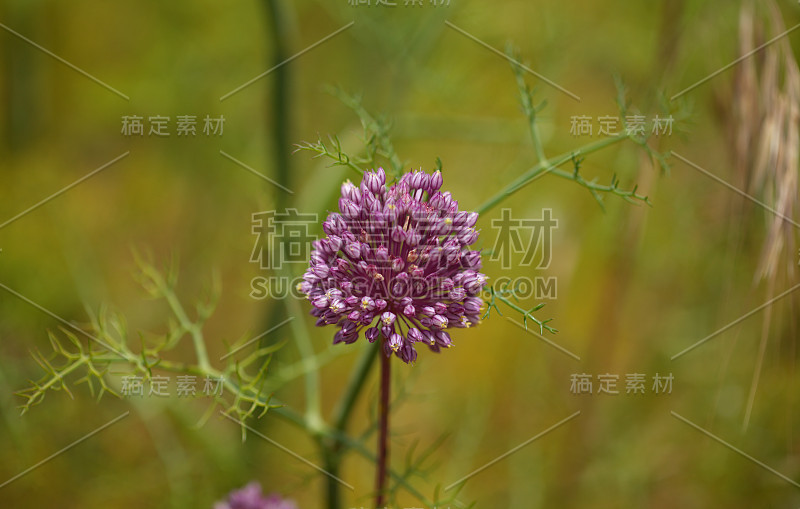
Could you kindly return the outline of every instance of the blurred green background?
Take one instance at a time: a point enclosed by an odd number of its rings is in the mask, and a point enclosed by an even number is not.
[[[336,134],[350,154],[361,152],[361,127],[354,113],[324,90],[328,84],[363,96],[366,109],[393,119],[392,138],[407,167],[431,170],[441,157],[446,187],[466,210],[476,207],[536,162],[510,64],[445,24],[445,19],[501,51],[510,40],[531,68],[581,97],[580,103],[528,74],[536,99],[548,102],[539,117],[545,152],[550,157],[602,138],[570,135],[571,117],[617,115],[615,75],[627,86],[631,110],[653,118],[668,97],[737,58],[740,53],[740,2],[673,0],[641,2],[449,1],[449,5],[371,6],[334,2],[63,2],[3,0],[0,11],[0,169],[3,181],[2,222],[127,151],[126,158],[0,230],[0,282],[63,318],[85,326],[90,311],[107,304],[125,315],[130,330],[156,334],[165,329],[165,304],[147,299],[135,280],[134,250],[149,253],[158,264],[178,259],[181,297],[191,304],[219,271],[223,296],[205,331],[213,361],[226,352],[225,342],[253,336],[287,317],[280,302],[249,297],[252,277],[270,275],[251,262],[251,213],[288,207],[323,213],[334,208],[337,185],[354,172],[292,150],[294,144]],[[547,337],[580,357],[577,362],[493,313],[479,328],[455,331],[455,347],[439,356],[422,351],[416,366],[395,365],[396,385],[407,393],[393,414],[393,465],[398,468],[414,442],[424,449],[446,434],[425,475],[411,481],[428,496],[576,412],[580,415],[468,481],[457,498],[467,506],[525,508],[558,507],[798,507],[800,489],[671,415],[673,411],[795,481],[800,483],[800,381],[797,370],[798,295],[793,293],[672,362],[670,358],[797,283],[797,230],[790,226],[777,241],[766,233],[774,216],[675,158],[667,176],[634,143],[622,143],[586,157],[582,175],[607,183],[615,173],[626,190],[636,184],[654,205],[630,205],[611,195],[603,211],[584,188],[554,176],[544,176],[503,203],[518,218],[536,218],[548,207],[560,224],[553,237],[553,262],[547,270],[483,262],[489,277],[557,277],[557,298],[525,299],[525,307],[547,302],[535,316],[550,319],[560,333]],[[197,427],[209,403],[205,398],[93,399],[84,385],[51,394],[22,417],[18,392],[43,375],[30,352],[51,352],[47,334],[62,324],[7,292],[0,292],[0,433],[0,483],[129,409],[130,417],[0,489],[1,507],[207,507],[252,479],[297,500],[300,507],[320,507],[323,478],[304,464],[251,434],[243,444],[238,426],[216,415]],[[673,150],[734,185],[746,187],[749,173],[739,174],[731,132],[738,90],[733,68],[678,99],[688,111],[670,135],[651,139],[654,150]],[[334,406],[364,342],[332,350],[339,354],[320,370],[326,416]],[[370,506],[374,465],[351,453],[340,475],[356,489],[345,492],[348,507]],[[270,437],[319,465],[321,460],[311,439],[269,413],[257,426]],[[125,136],[120,132],[124,115],[171,116],[168,138]],[[620,395],[570,393],[570,376],[575,373],[618,374]],[[352,422],[356,435],[370,426],[378,387],[373,373]],[[228,98],[220,97],[352,21],[355,25]],[[130,97],[127,101],[10,33],[11,28]],[[291,197],[220,155],[221,150],[274,179],[287,174]],[[288,327],[270,338],[290,340],[273,361],[272,371],[299,359]],[[276,393],[289,405],[303,408],[304,384],[299,378]],[[481,217],[482,245],[489,250],[496,238],[497,207]],[[173,123],[177,115],[197,115],[198,136],[177,137]],[[778,269],[768,278],[758,275],[765,246],[778,246]],[[647,375],[647,394],[624,394],[627,373]],[[651,386],[655,373],[674,375],[672,394],[653,394]],[[200,133],[204,116],[226,117],[221,137]],[[754,17],[764,40],[780,32],[758,8]],[[313,329],[316,351],[329,349],[332,330]],[[800,21],[797,3],[781,8],[786,29]],[[174,360],[194,361],[188,344],[168,354]],[[770,192],[755,187],[747,191],[769,202]],[[416,507],[413,497],[401,493],[401,507]],[[800,34],[782,40],[798,52]]]

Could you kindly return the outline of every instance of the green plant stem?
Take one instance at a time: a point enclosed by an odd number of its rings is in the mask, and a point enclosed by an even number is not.
[[[377,464],[377,456],[368,449],[358,440],[353,438],[343,431],[325,425],[319,430],[307,417],[275,398],[271,398],[269,412],[298,428],[316,437],[320,443],[341,444],[336,457],[339,461],[344,450],[352,450],[368,461]],[[235,382],[224,376],[224,373],[213,368],[206,368],[181,362],[161,360],[156,365],[166,371],[209,377],[213,379],[223,379],[224,387],[231,393],[238,394],[241,389]],[[363,376],[353,376],[345,394],[354,401],[364,385],[370,367],[376,358],[379,346],[365,351],[358,364],[357,371],[363,370]],[[432,508],[435,504],[408,482],[406,478],[387,466],[387,475],[425,506]],[[133,362],[115,355],[94,357],[99,362]],[[338,509],[342,506],[338,501],[329,509]],[[353,405],[343,405],[351,409],[343,414],[346,415],[352,412]],[[322,447],[323,452],[329,450],[329,444]],[[266,400],[259,396],[259,402],[267,404]],[[336,420],[346,423],[348,418]],[[339,471],[336,467],[336,471],[328,470],[335,474]],[[324,456],[327,466],[328,456]]]
[[[529,116],[529,120],[531,136],[534,146],[538,161],[542,161],[546,160],[546,155],[545,155],[538,125],[535,115]]]
[[[388,133],[388,126],[371,115],[363,106],[359,97],[348,95],[340,89],[335,87],[328,89],[331,93],[356,113],[360,120],[365,131],[365,135],[371,132],[376,137],[378,154],[388,159],[394,176],[399,178],[403,170],[403,163],[396,152],[394,146]]]
[[[362,390],[372,366],[376,360],[380,345],[378,341],[365,349],[358,360],[347,386],[333,414],[333,429],[335,433],[345,435],[347,425],[358,397]],[[339,473],[342,456],[345,450],[345,443],[337,438],[330,438],[320,444],[322,449],[326,470],[335,476],[340,478]],[[331,477],[328,477],[326,492],[327,508],[332,509],[338,509],[341,505],[340,483]]]
[[[331,166],[346,166],[352,169],[361,176],[365,173],[364,169],[352,161],[351,157],[342,151],[338,138],[330,136],[331,143],[337,152],[332,152],[320,137],[316,143],[304,142],[295,145],[295,152],[303,150],[307,151],[311,151],[315,153],[312,157],[314,159],[321,157],[326,157],[334,161]]]
[[[391,356],[381,353],[381,374],[379,408],[379,431],[377,451],[377,468],[375,486],[376,484],[376,509],[383,507],[385,499],[387,471],[389,459],[389,441],[388,437],[389,427],[389,412],[391,385]]]
[[[161,290],[171,310],[179,322],[181,328],[189,333],[191,338],[199,366],[204,369],[211,369],[211,368],[202,331],[200,326],[190,320],[176,294],[168,285],[164,284]]]
[[[320,381],[318,371],[314,370],[309,370],[304,374],[306,403],[306,415],[310,422],[314,433],[318,434],[325,426],[321,411]],[[310,359],[316,356],[301,309],[297,300],[289,296],[285,301],[289,315],[299,317],[291,321],[290,326],[295,337],[298,350],[302,358]],[[281,273],[291,281],[291,272],[286,270]]]
[[[80,358],[62,370],[56,372],[51,366],[47,366],[47,372],[57,374],[41,385],[38,384],[35,386],[37,391],[42,394],[49,390],[53,389],[58,383],[62,384],[67,392],[69,391],[64,384],[64,378],[74,371],[83,366],[88,365],[90,358],[82,355]],[[28,408],[23,408],[22,415],[26,412]],[[44,368],[44,367],[38,359],[34,359]]]
[[[586,145],[576,150],[565,153],[542,161],[521,175],[492,197],[479,206],[475,211],[482,214],[490,210],[531,182],[542,175],[550,172],[565,163],[570,161],[575,158],[595,152],[629,138],[629,134],[621,134],[616,136],[603,139]]]
[[[289,56],[287,45],[289,24],[284,13],[283,0],[266,0],[268,33],[272,47],[272,52],[270,66],[277,66],[272,74],[273,86],[270,105],[272,135],[273,139],[274,168],[276,180],[281,184],[287,187],[290,183],[290,144],[289,140],[290,130],[290,109],[291,105],[289,79],[290,66],[281,65]],[[283,190],[276,190],[276,209],[281,210],[285,207],[288,196]]]
[[[625,191],[613,185],[604,185],[591,181],[586,181],[578,173],[576,176],[575,172],[568,172],[563,170],[555,169],[550,171],[553,175],[573,181],[590,191],[595,197],[600,196],[596,193],[610,193],[620,197],[628,201],[633,202],[639,200],[647,204],[651,203],[648,197],[636,194],[636,189],[629,191]]]
[[[369,462],[377,463],[377,457],[359,441],[354,439],[348,435],[332,429],[328,429],[324,431],[328,438],[343,443],[349,449],[357,453]],[[410,494],[416,498],[426,507],[433,507],[434,503],[428,499],[408,482],[407,479],[391,468],[387,468],[387,475],[401,486]],[[279,406],[269,411],[282,418],[291,424],[308,431],[308,425],[306,419],[300,414],[291,408],[286,406]],[[273,399],[273,404],[280,405],[280,403]]]
[[[339,481],[330,476],[327,476],[326,487],[324,496],[327,509],[341,509],[342,505],[340,485]],[[323,455],[324,463],[324,467],[327,472],[333,476],[339,477],[341,461],[341,456],[332,451],[329,447],[321,444],[321,451]]]
[[[540,328],[540,333],[544,335],[544,330],[546,329],[552,333],[556,330],[546,325],[547,320],[543,322],[532,315],[530,310],[526,310],[521,307],[517,305],[509,299],[501,295],[496,295],[497,300],[499,300],[508,306],[516,311],[520,312],[524,316],[533,320]]]
[[[544,152],[537,121],[537,110],[533,103],[533,99],[532,94],[525,81],[522,69],[517,64],[512,64],[512,69],[514,72],[523,109],[528,122],[529,130],[538,162],[546,161],[546,156]],[[508,55],[516,61],[519,57],[513,54]]]
[[[379,342],[376,342],[364,349],[361,355],[352,374],[347,387],[339,404],[334,412],[333,421],[335,429],[342,432],[346,431],[347,423],[359,394],[360,394],[366,380],[369,372],[377,357],[380,346]]]

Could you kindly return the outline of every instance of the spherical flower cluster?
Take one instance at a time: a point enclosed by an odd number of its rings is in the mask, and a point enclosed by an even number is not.
[[[486,283],[486,276],[480,272],[481,260],[480,251],[468,249],[479,237],[475,229],[478,213],[458,210],[458,204],[449,193],[440,191],[443,180],[439,170],[430,175],[419,170],[404,174],[395,184],[387,188],[385,170],[364,173],[362,182],[358,187],[348,181],[342,185],[338,213],[331,213],[322,224],[327,237],[315,242],[308,269],[298,288],[312,304],[311,314],[317,317],[317,326],[336,325],[341,329],[335,334],[334,343],[354,343],[363,331],[370,343],[381,337],[387,357],[393,353],[408,364],[417,358],[415,343],[423,343],[436,353],[452,344],[447,328],[471,326],[479,322],[483,302],[479,295]]]
[[[214,505],[214,509],[297,509],[296,505],[292,500],[284,499],[279,495],[275,494],[264,497],[259,482],[251,482],[243,488],[230,493],[227,500],[222,502],[218,502]]]

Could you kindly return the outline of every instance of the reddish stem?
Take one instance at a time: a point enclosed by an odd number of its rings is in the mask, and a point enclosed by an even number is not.
[[[390,380],[390,356],[387,356],[385,352],[380,352],[381,360],[381,374],[380,389],[379,414],[379,428],[377,458],[376,493],[376,509],[383,507],[385,499],[385,488],[389,455],[388,431],[389,427]]]

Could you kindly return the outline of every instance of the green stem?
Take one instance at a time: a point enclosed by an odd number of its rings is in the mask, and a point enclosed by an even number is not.
[[[31,392],[35,389],[35,394],[43,394],[54,386],[59,383],[64,384],[64,378],[71,373],[80,367],[87,365],[90,359],[85,356],[81,356],[79,359],[62,370],[58,371],[49,366],[45,368],[45,367],[38,359],[34,359],[49,373],[52,372],[54,376],[44,383],[43,384],[34,386]],[[28,409],[23,409],[24,414]]]
[[[377,153],[388,160],[392,169],[392,173],[396,178],[400,177],[403,171],[403,163],[396,152],[394,146],[388,133],[388,126],[383,122],[378,120],[369,113],[362,105],[360,98],[351,96],[337,88],[330,89],[332,94],[343,102],[347,106],[353,110],[360,119],[366,135],[371,132],[375,135],[377,142]]]
[[[290,100],[289,73],[290,66],[284,65],[279,65],[289,57],[287,45],[289,24],[282,5],[282,0],[267,0],[266,5],[268,17],[267,22],[272,45],[271,66],[278,66],[272,74],[273,88],[271,98],[271,122],[273,142],[274,168],[276,179],[281,185],[288,186],[290,179],[290,162],[289,157],[291,145],[289,141],[290,129]],[[276,190],[276,210],[284,210],[288,196],[283,190]]]
[[[544,152],[537,121],[537,110],[533,103],[533,99],[531,91],[526,84],[522,69],[517,64],[512,64],[512,68],[514,72],[524,112],[528,122],[529,130],[532,140],[537,158],[537,162],[541,162],[546,160],[546,156]],[[517,60],[518,56],[509,53],[509,56]]]
[[[534,115],[529,117],[530,131],[538,161],[542,161],[546,160],[546,156],[544,152],[543,146],[540,135],[539,128]]]
[[[330,151],[321,138],[314,144],[306,142],[295,145],[295,151],[305,150],[317,153],[311,158],[326,157],[334,161],[333,166],[346,166],[352,169],[360,175],[364,174],[365,170],[352,161],[351,157],[344,153],[341,149],[341,145],[337,138],[331,138],[331,142],[336,150],[336,154]]]
[[[323,425],[322,429],[316,428],[314,423],[305,416],[275,398],[270,398],[271,407],[269,411],[289,423],[317,437],[320,443],[324,442],[341,444],[342,450],[352,450],[370,462],[377,464],[378,458],[358,440],[351,437],[343,431]],[[225,388],[235,394],[240,392],[240,387],[221,372],[213,368],[204,368],[183,363],[167,361],[159,361],[158,367],[167,371],[206,376],[213,379],[223,378]],[[390,468],[387,468],[387,475],[410,494],[416,498],[425,506],[433,507],[433,503],[407,481],[405,477]],[[334,470],[327,470],[335,475],[338,471],[338,463],[335,463]],[[342,506],[338,500],[330,509],[337,509]],[[363,364],[372,364],[362,358],[359,363],[359,367]],[[351,387],[348,393],[353,392],[357,394],[361,391]],[[322,446],[322,452],[329,450],[329,446]],[[363,382],[359,385],[354,383],[353,387],[363,387]],[[340,461],[340,454],[335,458]],[[266,400],[259,399],[263,404]],[[329,457],[325,455],[326,463]],[[373,361],[377,356],[372,356]],[[345,418],[342,422],[346,422]]]
[[[524,173],[476,209],[479,214],[482,214],[493,208],[499,204],[504,200],[537,178],[555,169],[559,166],[577,157],[595,152],[629,138],[628,134],[621,134],[616,136],[603,139],[586,145],[576,150],[565,153],[542,161]]]
[[[333,413],[334,432],[338,434],[346,434],[347,425],[358,397],[365,383],[371,368],[374,363],[380,348],[379,341],[363,350],[341,399]],[[325,443],[321,443],[322,450],[325,461],[325,466],[327,471],[338,477],[342,456],[345,451],[344,442],[337,439],[330,439]],[[327,483],[327,488],[326,492],[328,509],[335,509],[341,507],[341,494],[340,483],[329,476]]]
[[[530,311],[524,309],[517,305],[507,298],[500,295],[496,295],[496,298],[508,306],[516,311],[520,312],[524,316],[533,320],[540,328],[540,333],[544,335],[544,330],[546,329],[551,332],[555,332],[555,329],[549,326],[544,322],[538,319],[531,314]]]
[[[327,429],[324,433],[328,438],[342,443],[349,449],[354,451],[368,461],[377,464],[377,457],[359,441],[354,439],[348,435],[332,429]],[[387,472],[388,476],[396,482],[410,494],[421,502],[424,506],[433,507],[434,503],[426,498],[424,495],[411,485],[405,477],[388,467]],[[290,423],[307,431],[309,430],[307,421],[302,415],[289,407],[285,406],[280,406],[269,410],[273,413]],[[281,405],[273,397],[272,404]]]
[[[367,378],[367,376],[375,360],[380,349],[379,341],[364,349],[361,355],[352,374],[347,387],[339,404],[334,412],[333,423],[336,430],[345,432],[347,424],[355,403]]]
[[[342,503],[340,485],[339,481],[328,475],[326,483],[325,499],[327,509],[342,509]],[[327,472],[336,477],[339,477],[341,461],[341,456],[323,444],[320,445],[324,460],[324,466]]]
[[[175,316],[178,320],[181,328],[189,333],[192,340],[199,366],[204,369],[211,369],[201,327],[190,320],[174,291],[164,283],[161,290],[170,308]]]
[[[306,398],[306,415],[314,431],[316,435],[326,426],[321,413],[321,402],[319,374],[317,370],[309,370],[304,374]],[[284,300],[289,314],[298,318],[291,321],[290,325],[301,357],[305,359],[311,359],[316,355],[313,347],[302,311],[297,300],[290,296]],[[290,272],[286,270],[282,272],[291,282]]]
[[[389,413],[391,385],[391,378],[390,374],[391,366],[391,356],[385,354],[381,351],[381,374],[379,408],[379,430],[377,450],[377,468],[375,485],[376,497],[376,509],[382,508],[386,497],[386,488],[387,470],[389,463]]]
[[[590,191],[595,197],[600,196],[596,193],[610,193],[620,197],[629,202],[641,201],[649,205],[651,200],[646,196],[638,195],[635,187],[633,190],[627,191],[620,189],[613,183],[610,185],[604,185],[589,181],[584,180],[579,173],[566,171],[557,169],[552,169],[551,173],[556,176],[573,181]]]

